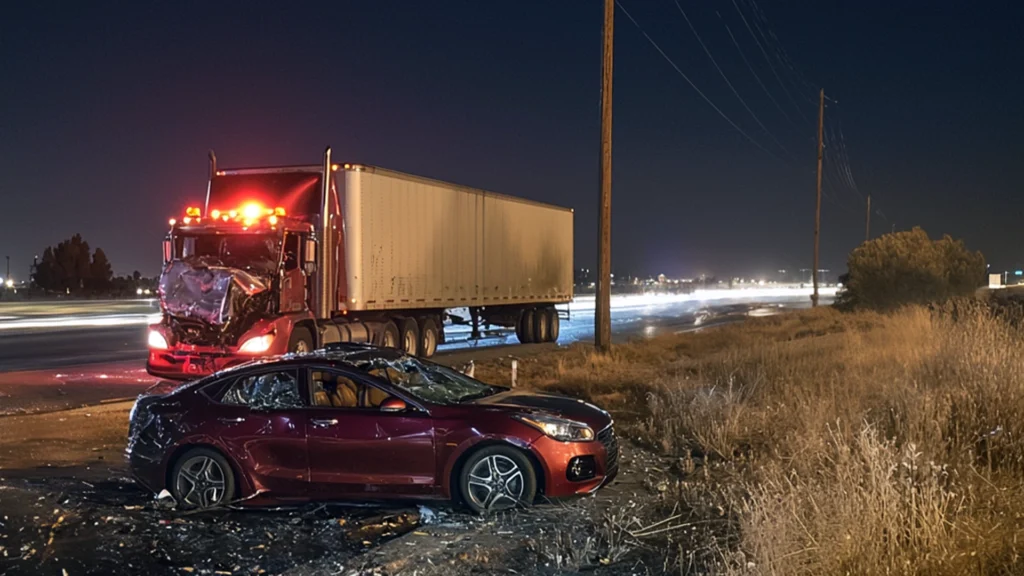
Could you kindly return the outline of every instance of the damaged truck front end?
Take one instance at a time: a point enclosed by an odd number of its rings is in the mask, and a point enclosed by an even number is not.
[[[159,289],[162,319],[149,330],[147,372],[153,376],[177,380],[194,379],[258,357],[288,352],[288,338],[294,324],[310,318],[309,312],[303,307],[288,314],[280,313],[281,251],[282,233],[225,234],[218,228],[193,229],[171,235],[165,245],[165,266],[161,275]]]

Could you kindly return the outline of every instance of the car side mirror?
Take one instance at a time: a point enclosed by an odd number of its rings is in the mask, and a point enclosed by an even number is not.
[[[380,404],[380,411],[385,412],[401,412],[407,410],[407,404],[401,399],[394,397],[389,397]]]
[[[162,246],[163,250],[163,263],[166,265],[171,261],[172,257],[172,245],[170,239],[165,239]]]

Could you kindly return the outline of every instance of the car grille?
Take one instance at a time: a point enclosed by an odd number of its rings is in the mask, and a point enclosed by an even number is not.
[[[606,428],[598,433],[597,439],[603,445],[606,450],[606,458],[605,475],[609,476],[617,472],[618,468],[619,446],[612,426],[610,425]]]

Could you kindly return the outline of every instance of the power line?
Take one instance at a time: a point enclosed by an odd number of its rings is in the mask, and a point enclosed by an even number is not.
[[[762,129],[783,151],[792,158],[792,155],[763,123],[754,112],[747,104],[724,72],[720,67],[710,51],[700,36],[680,4],[678,0],[675,0],[675,4],[708,57],[725,82],[737,98]]]
[[[813,98],[800,91],[805,88],[811,91],[817,91],[817,86],[807,80],[802,73],[798,70],[772,29],[771,25],[763,11],[755,0],[749,0],[754,24],[766,45],[772,48],[778,62],[785,66],[796,80],[796,82],[787,77],[791,81],[799,96],[812,105],[816,104]],[[826,97],[830,102],[832,98]]]
[[[728,25],[723,22],[724,25],[733,43],[747,67],[764,91],[765,93],[786,119],[788,121],[795,126],[797,126],[774,97],[760,78],[749,61],[746,57],[742,49]]]
[[[701,97],[710,106],[737,131],[753,144],[760,149],[771,156],[784,163],[785,161],[759,143],[748,134],[731,119],[708,97],[693,82],[647,33],[631,15],[625,8],[619,0],[615,2],[627,17],[647,40],[676,71]]]
[[[799,106],[795,101],[783,83],[769,56],[760,41],[754,33],[751,27],[742,11],[739,7],[735,0],[731,0],[734,7],[740,16],[751,36],[761,51],[784,93],[785,93],[800,115],[806,122],[811,122],[803,113]]]

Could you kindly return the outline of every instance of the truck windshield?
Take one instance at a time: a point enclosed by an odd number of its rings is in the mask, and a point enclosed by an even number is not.
[[[200,258],[219,261],[221,265],[262,274],[273,273],[277,268],[280,249],[280,240],[276,235],[264,234],[238,234],[224,235],[200,234],[191,236],[179,236],[176,240],[176,256],[180,259]]]

